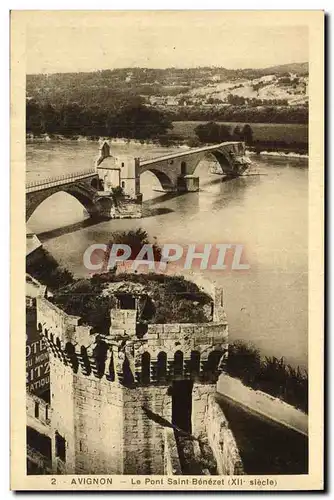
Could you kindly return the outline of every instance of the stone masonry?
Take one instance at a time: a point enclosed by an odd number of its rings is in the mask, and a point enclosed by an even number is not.
[[[171,426],[178,410],[172,395],[174,385],[188,380],[191,385],[191,424],[188,431],[193,437],[208,436],[209,399],[215,391],[217,378],[222,368],[228,345],[228,327],[224,311],[222,290],[216,287],[213,292],[213,321],[202,324],[149,324],[146,333],[137,334],[136,323],[136,309],[111,309],[111,327],[108,335],[93,334],[89,326],[82,325],[79,317],[69,315],[43,296],[37,298],[37,327],[47,342],[50,352],[50,407],[49,416],[52,447],[52,469],[55,474],[163,474],[173,469],[177,474],[180,469]]]

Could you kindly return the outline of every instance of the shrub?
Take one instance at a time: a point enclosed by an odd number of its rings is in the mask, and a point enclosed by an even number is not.
[[[128,245],[131,249],[131,253],[130,260],[135,259],[139,252],[145,244],[152,244],[153,246],[153,254],[155,262],[161,260],[161,250],[159,246],[155,243],[150,243],[148,235],[146,231],[140,228],[140,229],[121,232],[115,232],[111,240],[109,241],[107,251],[106,250],[105,262],[108,263],[111,249],[113,244],[121,244]]]
[[[147,294],[150,299],[142,311],[141,320],[144,324],[148,321],[154,323],[205,323],[211,319],[203,307],[211,302],[211,297],[200,291],[196,285],[181,278],[155,274],[115,274],[114,271],[94,276],[90,279],[81,279],[68,286],[55,291],[51,300],[69,314],[82,317],[83,322],[93,327],[94,330],[107,335],[110,327],[110,309],[116,305],[116,295],[103,296],[102,291],[108,283],[124,282],[133,283],[139,283],[143,285],[143,294]]]
[[[110,309],[116,305],[116,299],[112,296],[101,296],[102,288],[100,281],[87,279],[85,280],[79,280],[73,284],[55,291],[51,300],[60,307],[68,314],[80,316],[85,324],[92,326],[93,330],[104,334],[108,334],[110,326]]]
[[[229,355],[227,360],[225,369],[226,373],[233,377],[240,378],[247,385],[255,389],[259,389],[275,397],[277,397],[307,413],[308,409],[308,376],[306,371],[303,372],[299,367],[295,368],[285,362],[284,358],[268,357],[261,359],[259,350],[250,344],[241,341],[237,341],[229,345]]]
[[[56,260],[48,251],[43,248],[39,248],[35,251],[32,259],[27,258],[26,268],[26,272],[44,285],[53,290],[71,283],[74,281],[73,275],[66,269],[60,266]]]
[[[201,142],[212,143],[217,143],[227,141],[231,139],[231,134],[229,128],[225,125],[220,124],[213,122],[208,123],[199,125],[194,130],[197,136]]]
[[[237,341],[229,345],[229,354],[227,359],[226,370],[229,375],[240,378],[246,385],[250,385],[255,384],[261,368],[261,357],[258,349],[251,345],[240,341]]]

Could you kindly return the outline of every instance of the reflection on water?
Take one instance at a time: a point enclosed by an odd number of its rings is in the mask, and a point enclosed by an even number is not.
[[[252,341],[267,355],[285,356],[288,362],[307,366],[307,233],[308,181],[307,160],[294,158],[255,157],[257,175],[222,182],[221,178],[209,173],[209,161],[203,160],[195,171],[200,177],[200,193],[162,193],[159,181],[148,171],[141,176],[141,188],[144,197],[143,220],[113,220],[96,223],[91,221],[78,201],[65,193],[57,193],[41,204],[29,221],[29,227],[38,234],[47,249],[59,260],[76,274],[82,276],[87,274],[82,262],[82,256],[88,245],[95,243],[107,243],[112,232],[143,227],[152,239],[156,237],[159,243],[171,242],[186,245],[190,243],[223,243],[244,244],[246,258],[252,268],[247,273],[207,271],[208,276],[223,285],[225,292],[225,307],[228,315],[230,339],[240,338]],[[97,150],[97,143],[68,141],[57,144],[27,144],[27,178],[31,180],[81,170],[92,166]],[[125,154],[147,158],[164,154],[167,149],[130,144],[114,146],[114,154]]]

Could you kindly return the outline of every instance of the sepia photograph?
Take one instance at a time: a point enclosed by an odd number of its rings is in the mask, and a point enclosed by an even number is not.
[[[22,253],[12,288],[21,308],[12,327],[12,341],[21,347],[12,356],[20,398],[13,403],[19,414],[12,414],[12,454],[21,460],[12,463],[12,489],[170,489],[199,490],[322,489],[322,366],[323,326],[321,312],[322,285],[321,278],[323,175],[323,12],[319,11],[85,11],[13,11],[12,16],[12,126],[20,153],[12,153],[12,177],[23,185],[12,194],[12,238],[19,234]]]

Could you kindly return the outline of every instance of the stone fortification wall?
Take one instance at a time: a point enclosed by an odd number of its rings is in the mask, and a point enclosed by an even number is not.
[[[243,466],[237,445],[233,435],[229,427],[225,416],[221,408],[216,401],[214,393],[208,397],[208,404],[206,408],[205,415],[206,434],[211,448],[217,463],[217,472],[222,475],[234,475],[243,474]]]
[[[169,428],[165,428],[164,435],[165,439],[164,446],[164,475],[181,475],[182,473],[180,461],[173,429]]]
[[[165,428],[148,416],[143,407],[171,421],[171,401],[167,386],[151,386],[131,388],[124,387],[116,381],[112,382],[104,378],[96,378],[92,374],[88,376],[81,373],[74,373],[70,366],[65,366],[58,357],[53,357],[51,364],[51,402],[53,410],[51,425],[51,435],[59,434],[65,440],[66,456],[62,461],[66,473],[113,474],[164,474],[164,432]],[[54,463],[57,470],[57,451],[53,448]]]
[[[53,466],[55,472],[62,473],[117,474],[163,474],[167,467],[177,469],[171,438],[166,438],[166,427],[156,420],[155,415],[172,422],[172,398],[170,390],[175,381],[190,379],[194,382],[191,397],[192,410],[191,415],[192,433],[199,436],[206,432],[206,417],[208,413],[209,396],[215,391],[215,384],[222,357],[227,350],[228,334],[225,315],[220,314],[223,308],[221,291],[213,297],[218,311],[219,320],[201,324],[147,324],[147,330],[137,335],[135,310],[111,310],[111,328],[108,335],[93,334],[90,326],[82,325],[79,317],[69,315],[44,297],[37,297],[37,327],[45,339],[52,354],[50,362],[50,377],[52,413],[51,426]],[[167,444],[170,451],[168,460],[166,453]]]
[[[99,377],[102,375],[123,381],[128,364],[133,373],[134,382],[145,384],[155,382],[165,383],[168,379],[176,376],[183,377],[198,376],[203,383],[206,379],[211,383],[214,375],[221,368],[223,358],[227,355],[228,341],[228,333],[226,321],[218,323],[194,324],[177,324],[149,325],[146,333],[139,338],[135,335],[118,337],[100,335],[91,333],[91,328],[79,324],[80,318],[68,315],[59,308],[44,298],[37,298],[37,325],[52,352],[62,360],[65,365],[69,365],[76,370],[81,370],[85,374],[93,372]],[[118,321],[123,313],[125,324],[128,319],[128,310],[118,310]]]

